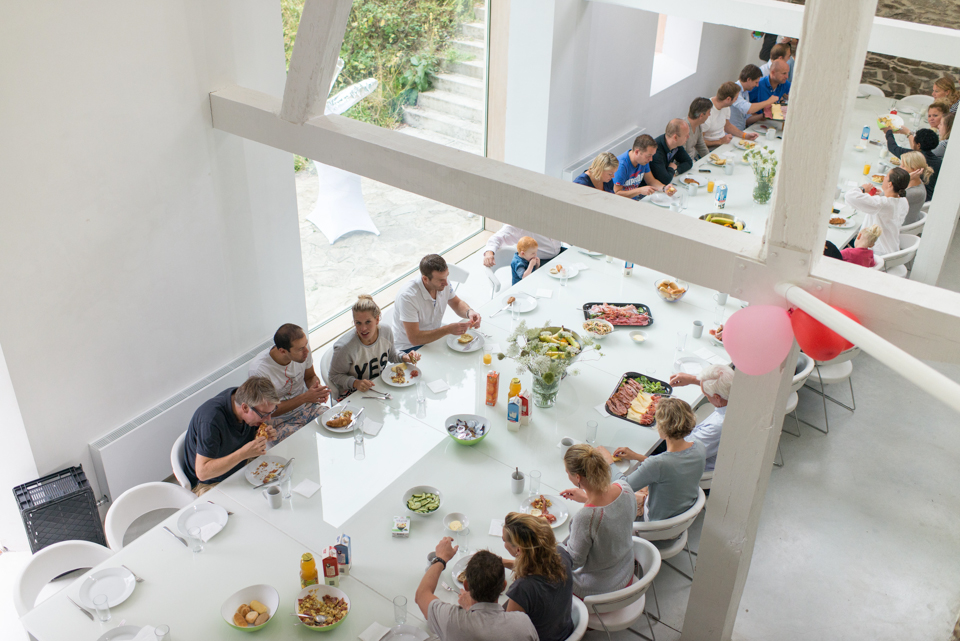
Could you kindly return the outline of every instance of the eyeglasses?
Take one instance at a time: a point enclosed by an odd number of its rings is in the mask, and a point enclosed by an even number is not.
[[[257,414],[260,419],[265,419],[270,416],[273,415],[277,408],[276,407],[272,410],[270,412],[262,413],[253,406],[248,406],[252,411]]]

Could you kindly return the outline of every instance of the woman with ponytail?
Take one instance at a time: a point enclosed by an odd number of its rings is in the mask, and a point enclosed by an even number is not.
[[[614,462],[611,455],[605,448],[580,444],[570,447],[564,456],[564,464],[569,480],[577,487],[560,492],[563,498],[586,504],[571,520],[569,536],[562,547],[570,556],[573,569],[573,593],[580,598],[622,589],[631,583],[634,575],[632,526],[636,512],[636,497],[629,487],[618,483],[611,483],[610,463]]]
[[[515,580],[506,592],[508,599],[505,608],[507,612],[519,611],[527,614],[537,631],[540,641],[562,641],[570,636],[575,628],[572,618],[572,594],[573,586],[571,557],[566,550],[557,544],[551,527],[544,519],[511,511],[505,519],[502,538],[505,547],[513,559],[503,559],[503,565],[514,572]]]
[[[863,229],[876,225],[880,226],[882,233],[874,248],[875,254],[883,256],[900,250],[899,233],[909,209],[909,204],[906,198],[906,190],[910,182],[910,176],[905,169],[897,167],[890,170],[883,180],[879,194],[873,185],[865,184],[858,188],[852,188],[844,194],[845,202],[853,208],[865,214],[861,227]]]
[[[907,225],[919,220],[921,216],[921,209],[926,199],[926,185],[933,173],[933,169],[929,167],[923,155],[919,152],[909,152],[901,155],[901,167],[908,172],[910,179],[905,196],[909,205],[908,212],[903,224]]]

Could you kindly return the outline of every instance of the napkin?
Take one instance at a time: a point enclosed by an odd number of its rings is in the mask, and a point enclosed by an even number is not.
[[[536,296],[544,298],[551,298],[553,293],[552,289],[537,289]]]
[[[366,434],[372,436],[376,436],[382,428],[383,424],[379,422],[373,421],[368,419],[364,419],[362,426],[362,431]]]
[[[155,627],[147,625],[141,628],[133,638],[133,641],[156,641]]]
[[[576,263],[575,262],[572,266],[578,270],[581,271],[589,269],[588,265],[584,263],[580,262]]]
[[[449,389],[449,385],[442,379],[437,380],[427,384],[430,390],[435,393],[438,394]]]
[[[294,488],[293,491],[307,498],[312,497],[315,492],[320,489],[320,485],[308,479],[305,479]]]
[[[606,401],[596,406],[595,409],[600,415],[606,417],[610,416],[606,409]]]
[[[489,536],[503,537],[503,529],[504,521],[497,519],[491,519],[491,523],[489,531]]]
[[[206,542],[222,530],[224,527],[217,523],[208,523],[200,527],[200,537],[203,542]]]
[[[357,637],[363,641],[380,641],[386,634],[390,632],[390,629],[384,626],[374,622],[363,632]]]

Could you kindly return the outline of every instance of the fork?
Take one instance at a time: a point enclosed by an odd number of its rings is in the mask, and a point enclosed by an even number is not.
[[[385,400],[392,400],[392,396],[390,393],[384,392],[379,391],[374,388],[370,388],[367,392],[379,395]]]
[[[451,587],[445,582],[441,581],[440,586],[444,589],[448,591],[459,595],[461,592],[459,589]]]
[[[93,622],[94,618],[90,611],[83,607],[78,604],[78,603],[68,596],[67,595],[67,599],[72,603],[79,609]]]
[[[232,516],[234,513],[230,511],[227,511],[228,516]],[[211,501],[208,501],[208,503],[212,504],[213,505],[217,505]]]
[[[144,581],[144,579],[139,576],[129,568],[121,563],[121,567],[125,568],[126,569],[134,576],[135,580],[136,583],[140,583]]]

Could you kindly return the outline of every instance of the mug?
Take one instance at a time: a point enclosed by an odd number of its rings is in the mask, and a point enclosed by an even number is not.
[[[282,504],[282,496],[280,488],[276,486],[272,486],[262,491],[262,493],[271,508],[276,509],[280,508]]]
[[[728,298],[728,294],[718,292],[718,293],[714,295],[714,299],[718,305],[722,306],[726,304]]]
[[[681,211],[681,206],[679,202],[671,202],[669,206],[670,211],[679,212]]]
[[[698,192],[699,185],[695,183],[691,183],[689,184],[688,185],[688,192],[691,197],[693,197],[697,196]]]
[[[703,329],[703,323],[699,320],[694,320],[693,323],[693,327],[692,334],[693,338],[697,339],[701,338]]]
[[[564,457],[568,449],[574,445],[575,443],[574,439],[570,437],[563,437],[560,442],[561,458]]]
[[[775,128],[771,127],[766,130],[765,136],[769,140],[775,140],[777,136],[777,131]]]
[[[511,473],[511,489],[512,493],[516,494],[520,494],[523,492],[525,484],[525,477],[524,473],[515,471],[514,473]]]
[[[729,159],[726,164],[725,164],[723,168],[726,175],[732,175],[734,170],[733,162]]]
[[[432,551],[428,553],[427,558],[428,563],[427,565],[427,569],[431,568],[430,567],[433,563],[436,558],[436,554],[435,551]]]

